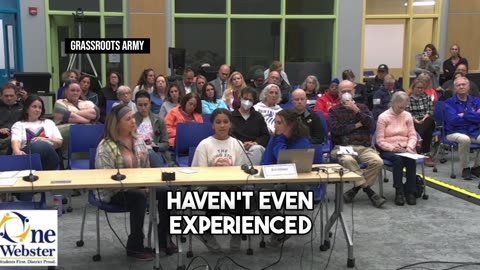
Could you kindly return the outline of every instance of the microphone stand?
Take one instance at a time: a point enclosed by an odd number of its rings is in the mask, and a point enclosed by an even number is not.
[[[116,144],[117,148],[117,157],[116,155],[114,163],[117,170],[116,174],[112,175],[111,178],[113,180],[117,181],[121,181],[126,179],[126,175],[120,173],[120,169],[117,163],[117,158],[119,155],[119,146],[120,145]]]
[[[27,145],[29,152],[28,150],[29,158],[29,167],[30,173],[28,176],[24,176],[22,179],[25,181],[30,182],[34,182],[38,180],[39,178],[38,176],[33,174],[32,167],[31,147],[31,140],[27,140]]]
[[[258,170],[254,168],[253,162],[251,160],[243,146],[240,142],[241,141],[232,136],[237,142],[240,146],[242,150],[247,158],[250,164],[250,168],[247,164],[243,164],[241,167],[242,170],[246,173],[250,175],[254,175],[258,174]]]

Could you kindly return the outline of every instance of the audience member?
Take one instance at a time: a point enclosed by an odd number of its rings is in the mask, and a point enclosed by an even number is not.
[[[214,132],[213,135],[201,141],[196,149],[191,166],[200,167],[238,166],[249,163],[246,157],[240,141],[230,136],[232,125],[232,116],[230,111],[224,108],[214,109],[210,118]],[[205,233],[200,238],[210,251],[220,251],[221,248],[214,236],[209,233]],[[232,235],[230,241],[230,246],[231,250],[239,250],[241,247],[241,235]],[[245,214],[245,210],[242,202],[237,200],[233,214],[240,216]],[[235,186],[219,187],[212,186],[201,190],[213,190],[234,191],[241,189]],[[207,209],[205,215],[210,216],[220,214],[220,211]]]
[[[457,44],[453,44],[450,48],[450,52],[451,54],[450,58],[449,58],[443,62],[443,74],[445,81],[451,80],[455,79],[453,77],[454,73],[459,65],[462,64],[468,69],[468,61],[467,59],[462,57],[460,53],[460,48]]]
[[[81,90],[81,99],[84,100],[88,100],[95,104],[98,108],[99,104],[99,101],[98,96],[95,92],[90,89],[91,83],[91,77],[88,75],[83,75],[81,76],[80,77],[79,82]]]
[[[356,78],[352,70],[348,69],[349,70],[344,70],[342,73],[342,80],[348,80],[354,83],[355,93],[354,97],[353,95],[353,100],[357,103],[367,104],[368,97],[367,90],[366,86],[363,84],[355,82],[355,78]]]
[[[217,78],[209,82],[214,85],[216,92],[216,98],[220,100],[223,96],[223,94],[227,88],[227,81],[230,75],[230,68],[227,64],[222,64],[218,70]]]
[[[320,85],[316,76],[312,75],[309,75],[305,80],[302,85],[301,88],[305,91],[307,99],[308,108],[312,110],[314,108],[317,98],[322,95],[319,92]]]
[[[167,94],[167,79],[165,75],[158,75],[155,80],[155,84],[154,89],[150,97],[151,101],[151,110],[154,114],[158,114],[159,113],[164,101],[165,101]]]
[[[194,85],[194,80],[195,74],[193,70],[193,69],[187,67],[187,68],[184,69],[182,77],[182,80],[178,82],[179,88],[180,86],[180,91],[184,93],[185,94],[192,93],[190,92],[196,93],[197,91],[195,83]]]
[[[228,79],[227,87],[223,94],[223,99],[230,110],[232,111],[239,107],[240,105],[240,91],[247,86],[244,80],[243,76],[240,72],[236,71],[232,73]]]
[[[256,96],[258,97],[263,89],[264,87],[265,80],[264,75],[262,70],[256,70],[254,74],[253,75],[252,80],[248,85],[254,89],[256,90]],[[255,104],[259,101],[255,99],[254,104]]]
[[[22,82],[18,82],[16,79],[13,79],[8,81],[8,83],[15,85],[16,94],[17,100],[20,104],[23,104],[25,99],[27,98],[28,94],[27,90],[23,88],[23,84]]]
[[[139,137],[134,136],[135,128],[135,120],[133,116],[133,111],[127,106],[122,104],[113,108],[107,117],[105,123],[105,131],[102,139],[98,145],[95,160],[95,168],[100,169],[129,168],[149,168],[149,163],[148,150],[143,140]],[[130,234],[127,241],[126,248],[127,256],[140,260],[151,260],[155,257],[151,251],[147,251],[144,247],[144,235],[143,231],[146,205],[146,191],[136,188],[121,189],[101,189],[94,193],[96,198],[101,201],[114,204],[122,205],[128,209],[130,213]],[[164,221],[165,216],[161,216],[160,220]],[[159,213],[163,208],[159,207]]]
[[[281,98],[280,103],[284,104],[288,102],[289,100],[289,93],[291,92],[292,88],[289,84],[282,80],[281,79],[280,73],[277,71],[271,71],[268,76],[265,86],[270,85],[268,84],[273,84],[277,85],[281,92]]]
[[[329,116],[329,110],[334,106],[340,104],[341,99],[338,93],[338,83],[339,83],[338,79],[334,79],[331,83],[329,89],[325,91],[323,95],[317,99],[314,109],[315,112],[321,112],[324,114],[324,118],[328,120]]]
[[[353,188],[344,193],[343,198],[346,203],[351,203],[358,192],[361,188],[365,192],[374,206],[379,208],[387,201],[375,193],[371,188],[380,174],[383,167],[383,161],[371,146],[371,130],[374,126],[374,122],[371,113],[366,105],[361,103],[357,104],[353,99],[356,84],[348,80],[344,80],[339,85],[339,91],[342,96],[342,103],[335,106],[330,109],[330,117],[328,121],[333,142],[335,146],[331,152],[332,158],[337,159],[340,164],[349,170],[363,177],[360,181],[355,182]],[[351,151],[341,151],[340,146],[346,147],[350,147]],[[365,163],[366,167],[363,171],[358,163]]]
[[[70,81],[65,84],[65,98],[57,100],[54,107],[54,120],[57,125],[62,124],[82,124],[95,123],[98,119],[99,115],[99,111],[93,102],[80,99],[81,91],[79,83],[76,81]]]
[[[437,100],[438,102],[438,96],[437,92],[433,87],[432,89],[431,81],[432,83],[430,74],[426,73],[421,73],[417,76],[416,80],[420,80],[424,82],[425,87],[424,88],[424,92],[432,101],[434,104]],[[409,96],[411,94],[412,90],[410,89],[406,92]]]
[[[120,101],[113,103],[112,107],[114,107],[121,104],[128,106],[134,113],[138,111],[136,107],[135,102],[132,101],[132,92],[130,88],[127,86],[123,85],[118,88],[117,93],[117,97]],[[142,90],[139,90],[139,91],[143,91]],[[146,91],[147,90],[143,90],[144,91]]]
[[[376,139],[377,149],[380,153],[380,156],[384,159],[390,160],[393,164],[392,168],[393,182],[396,191],[395,200],[395,205],[403,206],[406,198],[407,205],[416,205],[416,160],[406,157],[396,155],[396,153],[415,153],[415,149],[417,141],[417,135],[414,126],[412,115],[404,110],[408,107],[409,98],[406,93],[401,91],[395,93],[392,97],[391,104],[391,108],[380,115],[377,124]],[[404,167],[406,170],[406,182],[403,184]]]
[[[23,105],[17,101],[16,90],[16,85],[8,83],[3,86],[1,90],[0,111],[0,155],[4,155],[8,153],[11,146],[11,128],[14,123],[20,119],[22,112]]]
[[[201,94],[202,112],[204,114],[211,114],[215,109],[220,108],[229,109],[225,103],[222,99],[217,99],[216,95],[216,91],[214,85],[211,83],[206,83],[201,90]]]
[[[286,84],[290,85],[287,74],[286,74],[283,70],[282,64],[278,61],[273,61],[270,66],[269,68],[264,71],[264,78],[267,79],[272,71],[277,71],[281,77],[280,81],[284,81]]]
[[[311,144],[322,144],[324,141],[325,131],[323,129],[322,123],[320,117],[315,113],[310,110],[307,106],[307,97],[306,92],[302,89],[297,89],[292,92],[292,96],[293,110],[297,115],[298,117],[309,130],[309,136]]]
[[[432,85],[430,86],[434,89],[436,89],[440,86],[439,81],[440,71],[442,63],[440,59],[439,60],[439,55],[436,48],[433,44],[427,44],[424,49],[423,53],[417,55],[416,58],[417,64],[416,62],[416,67],[414,71],[417,75],[421,73],[427,73],[431,74]]]
[[[468,73],[468,66],[464,64],[458,64],[455,71],[454,76],[454,78],[443,83],[442,87],[439,89],[444,92],[442,94],[441,100],[446,100],[452,96],[453,94],[454,87],[453,82],[455,78],[456,80],[455,74],[459,73],[462,77],[466,77]],[[470,86],[470,90],[469,95],[480,97],[480,91],[478,85],[473,81],[469,79]]]
[[[166,152],[169,146],[168,142],[168,138],[165,121],[156,114],[152,113],[150,109],[151,103],[150,98],[150,94],[144,90],[140,90],[135,97],[136,108],[139,110],[134,115],[136,126],[136,133],[145,143],[148,150],[150,167],[163,167],[170,162],[170,158]]]
[[[195,85],[196,93],[200,95],[202,90],[204,86],[207,82],[207,79],[202,75],[198,75],[196,76]]]
[[[43,170],[55,170],[59,164],[60,160],[56,150],[62,146],[63,139],[58,128],[52,120],[44,118],[45,113],[45,109],[43,101],[39,96],[33,95],[27,97],[19,121],[14,123],[11,129],[11,146],[13,155],[25,155],[31,153],[36,153],[40,155]]]
[[[168,136],[169,145],[173,148],[175,145],[176,131],[176,127],[178,123],[191,122],[203,123],[202,110],[200,97],[195,93],[189,93],[182,98],[179,105],[168,112],[165,118],[165,120]]]
[[[283,109],[278,105],[281,100],[280,91],[279,87],[275,84],[268,84],[262,91],[259,98],[260,102],[254,105],[253,108],[263,116],[268,128],[270,134],[275,134],[275,117],[278,112]]]
[[[472,168],[470,168],[470,147],[471,143],[480,143],[480,99],[476,97],[469,95],[469,80],[464,77],[460,77],[454,80],[455,91],[455,95],[447,100],[445,103],[446,107],[445,118],[445,131],[447,135],[446,138],[451,141],[458,143],[458,153],[462,170],[462,177],[466,180],[472,180],[472,174],[477,177],[480,177],[480,157],[476,159]]]
[[[256,91],[253,89],[248,87],[241,90],[241,106],[232,112],[232,122],[233,128],[232,133],[234,137],[242,142],[247,154],[254,165],[259,165],[270,136],[265,120],[262,115],[253,108],[254,101],[256,100]]]
[[[134,87],[133,95],[131,96],[135,96],[138,91],[143,90],[147,91],[150,95],[153,92],[155,83],[155,73],[153,69],[152,68],[148,68],[144,70],[143,71],[139,79],[135,88]]]
[[[159,117],[163,119],[164,119],[168,112],[172,111],[171,110],[179,105],[180,101],[183,97],[184,96],[180,91],[179,87],[176,83],[172,83],[171,85],[170,83],[167,89],[167,96],[164,102],[163,103],[159,113]]]
[[[116,92],[118,88],[122,83],[121,77],[119,73],[115,71],[111,71],[108,75],[108,79],[105,87],[101,89],[100,93],[98,95],[99,101],[100,117],[100,121],[103,123],[105,119],[107,112],[107,100],[117,100],[117,96]]]
[[[412,84],[411,88],[413,93],[410,94],[409,103],[406,110],[412,115],[415,129],[422,139],[421,148],[419,152],[427,156],[424,161],[425,166],[433,167],[433,163],[430,151],[432,140],[432,134],[435,128],[435,121],[433,117],[433,103],[430,97],[427,96],[424,91],[424,82],[420,80],[415,80]]]
[[[372,111],[375,122],[378,118],[378,116],[389,108],[391,97],[394,93],[401,90],[395,88],[395,80],[393,76],[387,73],[383,80],[383,85],[378,91],[374,93],[373,100],[373,107]]]
[[[75,70],[68,70],[62,73],[62,80],[63,84],[59,88],[57,91],[57,99],[63,99],[64,97],[65,84],[69,81],[77,81],[79,77],[79,72]]]
[[[375,77],[372,79],[368,80],[366,84],[367,92],[367,105],[371,111],[375,106],[375,105],[373,101],[375,93],[384,87],[384,81],[386,76],[389,75],[394,79],[394,84],[393,89],[400,90],[404,91],[402,87],[397,80],[396,82],[393,76],[394,75],[390,75],[388,66],[385,64],[380,64],[377,69],[377,73]]]

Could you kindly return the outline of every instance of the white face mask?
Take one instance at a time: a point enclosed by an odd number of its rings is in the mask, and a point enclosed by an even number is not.
[[[348,92],[347,92],[343,94],[342,93],[341,99],[342,97],[341,101],[342,99],[342,103],[346,103],[344,102],[349,101],[353,100],[353,99],[352,95]]]
[[[241,101],[241,105],[244,110],[251,110],[249,109],[253,106],[253,102],[249,101],[251,100],[246,100],[242,99]]]

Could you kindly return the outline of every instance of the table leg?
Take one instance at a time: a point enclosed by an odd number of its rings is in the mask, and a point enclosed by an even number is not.
[[[160,268],[159,248],[158,237],[158,230],[157,223],[158,225],[157,216],[157,206],[156,195],[156,191],[155,187],[151,187],[149,188],[150,198],[150,220],[152,224],[153,228],[153,235],[154,239],[153,239],[155,254],[154,264],[153,269],[155,270],[159,270]]]
[[[328,220],[325,226],[324,235],[324,241],[320,247],[320,251],[324,251],[330,248],[330,244],[329,235],[331,229],[336,222],[340,222],[340,224],[344,233],[348,248],[348,254],[347,267],[354,267],[355,263],[355,259],[353,253],[353,241],[350,235],[347,225],[346,225],[342,214],[343,208],[343,182],[341,181],[335,184],[335,208],[332,214]]]

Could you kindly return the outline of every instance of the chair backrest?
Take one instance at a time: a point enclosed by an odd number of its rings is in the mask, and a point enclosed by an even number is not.
[[[212,135],[213,135],[213,130],[210,123],[178,123],[176,127],[175,155],[179,157],[179,154],[187,154],[190,147],[196,147],[204,139]]]
[[[40,156],[39,154],[34,154],[30,155],[6,155],[0,156],[0,171],[9,171],[30,170],[30,156],[31,158],[31,169],[36,170],[42,170],[42,166]]]
[[[435,104],[434,119],[437,125],[444,125],[444,120],[445,106],[445,102],[441,101],[437,101]]]
[[[193,159],[196,149],[196,147],[190,147],[189,150],[188,165],[190,167],[192,165]]]
[[[107,100],[106,103],[106,114],[108,115],[110,112],[112,108],[114,103],[119,101],[117,100]]]
[[[76,125],[71,125],[69,133],[69,141],[68,158],[71,159],[72,153],[88,153],[90,148],[96,148],[100,140],[100,138],[104,131],[104,124],[95,124],[91,125],[81,124]]]
[[[210,123],[210,120],[211,114],[202,114],[204,124],[205,123]]]
[[[96,148],[90,148],[89,151],[89,169],[95,169],[95,162],[96,152]]]

